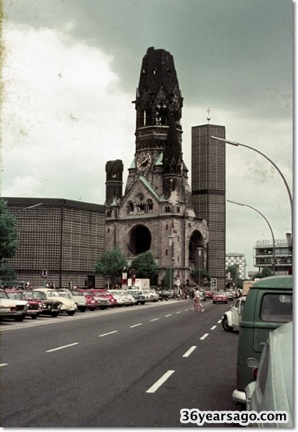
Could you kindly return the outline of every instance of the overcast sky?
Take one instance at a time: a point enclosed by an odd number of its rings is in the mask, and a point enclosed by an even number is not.
[[[207,123],[207,110],[210,106],[211,123],[226,126],[226,138],[258,149],[276,163],[292,191],[293,149],[293,38],[294,3],[289,0],[4,0],[3,38],[6,50],[2,75],[5,91],[2,107],[1,196],[44,197],[61,198],[104,204],[105,196],[105,164],[107,160],[123,159],[126,178],[135,150],[135,106],[131,103],[135,98],[142,59],[148,47],[163,48],[173,55],[180,88],[184,99],[182,117],[184,161],[191,169],[191,127]],[[277,239],[285,239],[285,233],[291,231],[290,200],[284,183],[277,171],[264,157],[249,149],[227,145],[226,159],[227,177],[226,199],[246,204],[255,208],[267,218]],[[256,212],[249,208],[227,203],[227,252],[245,253],[248,271],[253,269],[253,249],[257,240],[272,240],[268,223]]]

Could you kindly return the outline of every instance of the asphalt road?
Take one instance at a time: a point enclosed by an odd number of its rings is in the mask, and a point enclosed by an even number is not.
[[[1,379],[0,426],[5,427],[168,427],[195,426],[191,424],[181,425],[179,412],[182,408],[206,410],[236,410],[231,397],[235,384],[235,371],[238,334],[223,331],[220,322],[222,315],[232,305],[213,304],[206,302],[204,313],[194,312],[191,300],[162,302],[155,304],[76,314],[72,317],[40,318],[19,323],[7,322],[0,323],[1,341],[0,368]],[[230,427],[230,424],[218,424],[211,427]]]

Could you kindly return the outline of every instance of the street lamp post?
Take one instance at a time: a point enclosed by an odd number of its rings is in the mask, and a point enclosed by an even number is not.
[[[171,236],[168,236],[169,241],[170,255],[170,297],[171,299],[172,289],[172,258],[173,260],[172,253],[173,237],[173,236],[169,235]]]
[[[266,155],[260,151],[253,147],[237,142],[229,140],[222,138],[211,136],[210,138],[214,140],[220,141],[235,146],[239,146],[247,148],[252,150],[258,153],[264,157],[271,163],[281,176],[287,190],[289,197],[290,201],[291,213],[291,231],[292,229],[293,209],[293,200],[290,188],[283,174],[277,165]]]
[[[198,263],[199,279],[199,289],[200,287],[200,260],[202,248],[201,247],[197,247],[198,255]]]
[[[252,209],[262,216],[267,223],[269,228],[271,232],[273,245],[273,272],[275,275],[275,240],[273,231],[271,226],[268,220],[260,211],[253,207],[249,205],[241,203],[235,202],[236,201],[227,200],[227,202],[232,203],[237,205],[242,206],[248,207]]]

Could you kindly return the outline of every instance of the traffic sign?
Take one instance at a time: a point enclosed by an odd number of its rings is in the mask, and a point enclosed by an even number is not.
[[[217,288],[217,278],[211,278],[211,288],[214,290],[218,289]]]
[[[48,276],[48,271],[45,269],[44,268],[41,272],[41,274],[42,278],[46,279]]]

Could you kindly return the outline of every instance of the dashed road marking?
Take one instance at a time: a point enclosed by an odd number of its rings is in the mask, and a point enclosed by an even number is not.
[[[159,320],[159,318],[155,318],[150,320],[151,322]]]
[[[146,393],[155,393],[162,384],[176,371],[172,370],[168,370],[161,378],[146,391]]]
[[[99,335],[98,337],[103,337],[119,332],[116,330],[114,331],[113,331]]]
[[[203,340],[208,337],[209,333],[205,333],[200,339],[201,340]]]
[[[211,330],[213,330],[218,326],[214,325],[215,326],[211,327]]]
[[[58,347],[50,350],[46,350],[46,352],[52,352],[66,348],[77,345],[79,343],[77,342],[75,343],[74,343],[63,346]]]
[[[9,364],[5,363],[1,363],[3,364],[0,364],[0,367],[7,366]]]
[[[130,328],[134,328],[135,327],[140,326],[144,323],[140,323],[130,326]]]
[[[164,317],[168,317],[172,315],[173,314],[169,314]]]
[[[181,357],[189,357],[189,356],[197,347],[198,346],[193,346]]]

